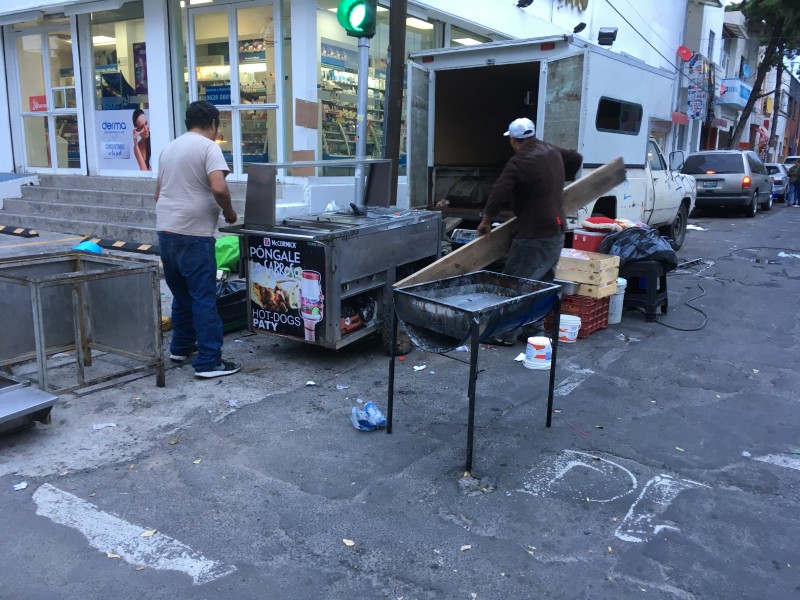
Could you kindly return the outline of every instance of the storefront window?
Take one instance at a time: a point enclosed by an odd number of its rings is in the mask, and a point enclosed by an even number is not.
[[[118,10],[91,13],[92,51],[94,63],[95,103],[97,110],[118,110],[148,107],[147,60],[142,2],[138,1],[125,4]]]
[[[358,42],[356,38],[348,37],[336,18],[337,0],[318,0],[318,34],[320,42],[320,66],[319,99],[322,107],[320,129],[321,136],[320,147],[322,159],[350,158],[356,155],[356,130],[358,75]],[[368,80],[366,155],[373,157],[382,156],[383,148],[384,116],[387,81],[387,51],[389,39],[389,9],[378,6],[376,35],[371,39]],[[406,22],[406,52],[435,48],[436,43],[437,24],[419,17],[409,16]],[[405,152],[405,98],[402,113],[400,170],[404,172],[406,159]],[[325,169],[325,174],[334,175],[347,174],[340,169]]]
[[[450,46],[452,47],[471,46],[491,42],[490,38],[462,29],[456,26],[451,26],[450,31]]]
[[[32,34],[19,36],[17,42],[17,53],[20,76],[20,94],[21,107],[23,111],[38,112],[46,110],[46,103],[45,84],[41,33]]]
[[[121,9],[91,13],[92,52],[94,67],[94,95],[100,169],[152,171],[150,133],[148,112],[149,104],[147,70],[147,54],[144,29],[143,6],[141,0],[123,4]]]
[[[17,34],[15,43],[18,77],[19,96],[25,147],[26,167],[35,168],[80,169],[81,157],[77,111],[78,101],[75,83],[74,52],[69,20],[62,19],[53,21],[45,26],[37,23],[23,23],[16,26]]]
[[[27,167],[43,167],[48,168],[52,166],[49,145],[49,119],[45,116],[43,117],[23,117],[23,125],[25,134]]]
[[[276,67],[275,42],[276,38],[275,7],[268,3],[255,6],[241,6],[233,4],[194,7],[190,4],[184,9],[188,26],[186,31],[188,52],[185,78],[188,82],[188,101],[205,100],[215,105],[220,111],[220,127],[217,141],[234,176],[246,174],[248,163],[278,160],[276,113],[282,88]]]

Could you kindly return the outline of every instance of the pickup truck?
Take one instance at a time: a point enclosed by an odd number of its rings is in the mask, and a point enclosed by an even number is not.
[[[627,181],[568,217],[568,231],[581,227],[586,218],[598,214],[650,224],[672,239],[675,250],[684,243],[688,216],[694,208],[697,188],[693,177],[680,174],[684,153],[672,152],[668,160],[654,135],[671,127],[673,88],[673,75],[636,59],[612,52],[569,35],[565,35],[417,52],[410,55],[408,79],[408,206],[442,210],[445,214],[477,222],[492,186],[512,151],[503,134],[511,120],[526,116],[537,124],[537,137],[562,147],[576,149],[585,157],[581,176],[620,156],[626,165]]]

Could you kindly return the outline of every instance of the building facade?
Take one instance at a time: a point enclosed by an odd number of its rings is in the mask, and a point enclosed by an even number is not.
[[[355,153],[355,122],[357,71],[357,39],[347,37],[335,19],[336,0],[6,0],[0,8],[0,74],[7,84],[0,95],[0,172],[79,174],[93,176],[154,177],[162,147],[184,131],[183,112],[187,102],[204,98],[218,106],[223,117],[217,141],[229,163],[232,181],[245,181],[250,163],[353,157]],[[574,35],[596,44],[602,31],[614,30],[612,51],[629,54],[677,76],[679,69],[676,49],[682,44],[687,5],[665,7],[656,0],[643,1],[622,11],[601,0],[551,0],[520,8],[509,2],[486,2],[482,0],[409,1],[406,28],[406,51],[551,35]],[[382,147],[388,52],[389,2],[379,8],[377,31],[370,48],[367,154],[379,157]],[[665,146],[673,139],[674,114],[658,115],[649,125]],[[339,170],[321,168],[306,180],[328,187],[347,180]],[[401,142],[401,177],[406,160]],[[407,110],[404,103],[401,136]],[[308,201],[307,184],[301,194]]]

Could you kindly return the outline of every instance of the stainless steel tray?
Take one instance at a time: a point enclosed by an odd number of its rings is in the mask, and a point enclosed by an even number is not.
[[[470,336],[473,327],[477,325],[481,341],[492,335],[517,328],[527,323],[542,319],[551,309],[561,286],[545,282],[515,277],[489,271],[478,271],[468,274],[395,289],[394,294],[395,310],[402,326],[415,344],[428,351],[443,352],[464,344]]]

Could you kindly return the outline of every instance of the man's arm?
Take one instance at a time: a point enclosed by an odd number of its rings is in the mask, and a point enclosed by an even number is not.
[[[565,181],[573,181],[576,179],[577,173],[580,169],[583,161],[582,155],[576,151],[560,148],[565,171]]]
[[[158,200],[160,196],[160,179],[156,179],[156,187],[154,197],[155,202],[158,202]]]
[[[232,206],[231,198],[229,189],[225,180],[227,174],[225,171],[217,170],[209,173],[208,178],[212,193],[217,204],[221,207],[226,223],[232,224],[236,222],[238,216]]]
[[[488,234],[491,230],[491,222],[500,212],[503,206],[510,203],[517,180],[516,171],[516,166],[512,159],[506,165],[498,178],[492,187],[489,198],[484,209],[482,219],[477,229],[479,235]]]

